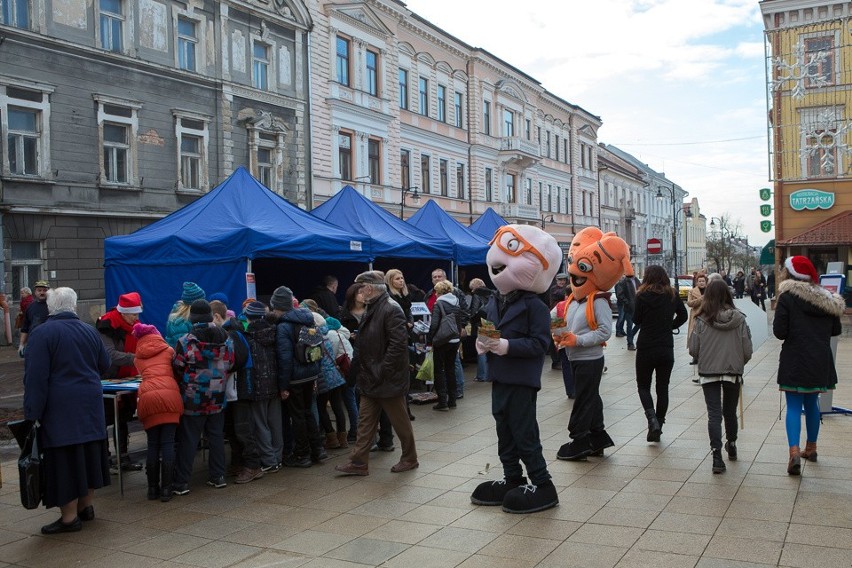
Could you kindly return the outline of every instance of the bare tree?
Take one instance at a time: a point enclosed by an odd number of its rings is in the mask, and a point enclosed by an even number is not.
[[[730,213],[726,212],[718,218],[713,217],[706,240],[706,253],[708,268],[712,268],[717,272],[725,271],[728,275],[732,273],[732,269],[743,270],[755,265],[756,261],[751,259],[748,254],[744,254],[749,247],[741,236],[742,224],[739,219],[733,219]]]

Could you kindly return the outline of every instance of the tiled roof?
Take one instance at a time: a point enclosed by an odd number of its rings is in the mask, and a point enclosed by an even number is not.
[[[852,209],[834,216],[806,230],[798,235],[784,241],[779,241],[777,246],[805,246],[826,245],[831,246],[848,245],[852,245]]]

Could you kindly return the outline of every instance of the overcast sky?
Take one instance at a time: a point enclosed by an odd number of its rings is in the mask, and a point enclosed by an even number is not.
[[[763,32],[758,0],[403,0],[411,10],[468,44],[481,47],[537,79],[548,91],[602,118],[598,141],[622,148],[659,171],[698,199],[701,210],[708,220],[725,214],[741,224],[740,233],[748,235],[750,244],[764,245],[775,233],[761,233],[758,190],[769,186]]]

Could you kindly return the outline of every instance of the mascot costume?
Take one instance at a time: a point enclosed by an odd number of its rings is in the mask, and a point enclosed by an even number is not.
[[[480,505],[501,505],[504,511],[512,513],[530,513],[558,506],[558,497],[543,455],[536,413],[537,394],[541,387],[541,376],[545,357],[551,341],[549,308],[538,295],[548,290],[562,260],[562,252],[554,238],[537,227],[526,225],[507,225],[499,229],[492,240],[486,259],[491,279],[499,293],[489,299],[476,343],[478,354],[487,353],[488,379],[492,384],[492,411],[496,424],[499,457],[503,467],[504,479],[481,483],[471,495],[471,502]],[[522,462],[529,477],[529,483],[523,474]]]
[[[568,426],[571,442],[563,445],[557,453],[557,458],[564,460],[584,460],[588,456],[602,456],[604,449],[615,444],[604,429],[603,405],[599,390],[604,364],[603,348],[612,331],[612,315],[608,291],[624,274],[633,275],[628,244],[614,233],[602,233],[597,227],[587,227],[576,234],[570,246],[567,261],[572,293],[556,307],[557,320],[552,323],[553,339],[558,348],[566,348],[575,384],[576,396]]]

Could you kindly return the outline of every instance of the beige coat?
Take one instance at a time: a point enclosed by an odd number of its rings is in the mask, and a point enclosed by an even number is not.
[[[687,302],[687,306],[690,308],[688,324],[687,345],[689,345],[689,339],[692,333],[694,325],[695,316],[701,304],[703,296],[697,285],[691,289],[688,295]]]

